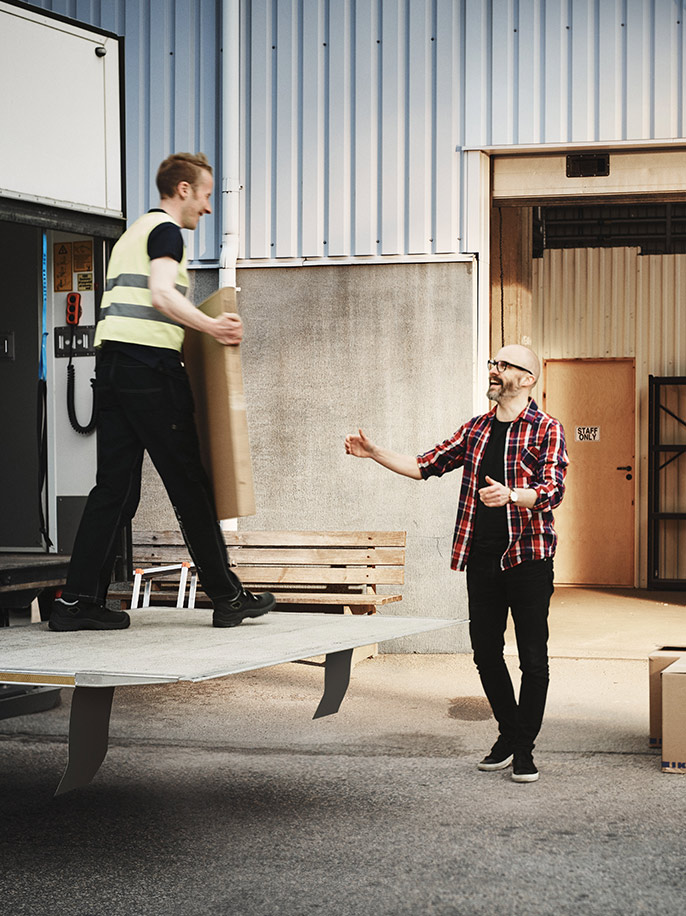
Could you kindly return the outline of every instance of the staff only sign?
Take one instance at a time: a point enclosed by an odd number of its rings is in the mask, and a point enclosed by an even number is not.
[[[600,440],[600,430],[599,426],[575,426],[575,441],[580,442],[596,442]]]

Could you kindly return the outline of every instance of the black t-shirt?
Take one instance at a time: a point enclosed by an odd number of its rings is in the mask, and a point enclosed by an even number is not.
[[[163,257],[170,257],[178,262],[182,261],[184,246],[183,239],[180,228],[174,222],[165,222],[153,228],[148,237],[147,252],[150,260]],[[128,355],[153,368],[163,367],[172,368],[179,365],[180,355],[175,349],[116,341],[107,341],[104,345],[108,350],[115,349]],[[157,208],[148,212],[165,212]]]
[[[505,552],[509,543],[509,534],[507,520],[507,507],[488,507],[477,499],[475,526],[473,537],[473,547],[481,553],[499,557]],[[499,421],[493,416],[490,436],[479,467],[478,482],[479,489],[488,485],[485,478],[488,476],[497,481],[504,484],[505,472],[505,439],[511,423]]]
[[[165,222],[153,228],[148,237],[147,252],[151,260],[163,257],[170,257],[179,262],[182,260],[184,245],[180,227],[172,222]],[[164,212],[158,208],[149,212]]]

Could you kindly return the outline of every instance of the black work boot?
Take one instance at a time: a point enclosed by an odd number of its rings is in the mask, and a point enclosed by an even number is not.
[[[245,618],[257,618],[273,610],[276,604],[275,596],[269,592],[255,594],[245,589],[241,589],[237,596],[231,599],[219,599],[214,603],[213,622],[213,627],[231,627],[238,626]]]
[[[104,630],[124,629],[130,626],[130,616],[124,611],[111,611],[101,605],[89,603],[80,600],[72,604],[68,604],[61,597],[54,601],[48,625],[49,629],[55,631]]]

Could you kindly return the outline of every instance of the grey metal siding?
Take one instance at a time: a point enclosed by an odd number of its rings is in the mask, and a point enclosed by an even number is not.
[[[245,0],[243,35],[245,130],[244,142],[246,231],[241,254],[247,258],[314,258],[348,256],[435,254],[460,252],[464,233],[458,221],[462,188],[462,148],[497,146],[638,141],[682,138],[684,130],[684,0],[299,0]]]
[[[42,0],[31,5],[125,36],[125,69],[127,212],[130,221],[158,202],[154,179],[157,166],[166,156],[175,151],[204,151],[218,172],[220,161],[220,76],[221,0]],[[203,262],[216,263],[221,240],[219,194],[215,194],[215,214],[200,221],[199,230],[187,238],[189,258],[198,265]],[[70,87],[74,93],[74,118],[88,116],[77,108],[78,87]],[[78,128],[75,123],[75,139],[78,143]]]
[[[684,137],[684,0],[241,0],[242,113],[242,258],[275,259],[449,254],[463,251],[464,230],[459,219],[464,192],[463,149],[496,146],[667,140]],[[128,204],[132,216],[154,203],[154,168],[171,149],[203,149],[217,165],[220,157],[222,0],[45,0],[37,5],[126,36]],[[220,232],[217,214],[193,238],[192,256],[209,263],[219,258]]]
[[[683,62],[684,58],[684,0],[468,0],[466,23],[467,70],[464,90],[469,101],[465,140],[467,146],[664,139],[684,136]]]
[[[246,232],[241,253],[244,258],[310,258],[452,252],[458,251],[459,123],[460,60],[459,27],[463,4],[445,0],[410,0],[400,3],[383,0],[304,0],[298,3],[291,0],[247,0],[243,5],[243,49],[245,113],[244,147]]]

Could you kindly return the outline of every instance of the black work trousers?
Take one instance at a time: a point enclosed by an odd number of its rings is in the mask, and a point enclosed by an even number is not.
[[[500,735],[514,749],[532,749],[542,723],[549,681],[548,653],[547,649],[549,604],[553,591],[553,558],[523,562],[507,570],[500,569],[500,558],[474,552],[468,559],[467,579],[470,621],[470,634],[475,661],[484,690],[499,726]],[[504,638],[509,608],[512,614],[515,630],[521,674],[519,700],[515,699],[513,684],[504,657]]]
[[[134,517],[139,502],[143,454],[147,451],[166,488],[203,588],[212,600],[235,596],[241,587],[240,580],[229,568],[225,545],[217,519],[212,488],[201,462],[194,418],[193,398],[187,376],[181,362],[171,368],[152,368],[119,351],[105,349],[99,357],[96,373],[96,396],[98,400],[96,485],[89,494],[75,541],[63,595],[66,600],[80,599],[103,604],[110,581],[115,559],[118,532]]]

